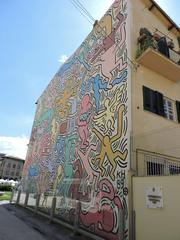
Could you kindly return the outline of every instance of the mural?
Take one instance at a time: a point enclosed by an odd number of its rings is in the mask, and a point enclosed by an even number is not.
[[[127,174],[129,163],[129,127],[128,123],[129,115],[128,95],[129,83],[128,79],[129,73],[127,62],[127,0],[116,0],[102,19],[94,26],[93,30],[78,49],[58,71],[38,101],[27,157],[24,168],[22,181],[24,190],[40,194],[47,192],[61,199],[60,203],[57,207],[57,215],[66,221],[73,222],[76,214],[77,200],[81,203],[78,215],[80,227],[111,240],[128,239],[128,199]]]

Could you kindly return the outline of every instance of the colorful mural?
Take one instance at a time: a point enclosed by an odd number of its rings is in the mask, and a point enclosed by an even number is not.
[[[116,0],[99,23],[95,25],[92,31],[72,57],[68,59],[56,74],[38,101],[27,157],[24,168],[22,181],[24,190],[34,193],[42,194],[48,192],[61,198],[57,214],[63,219],[70,222],[74,221],[76,208],[72,200],[78,200],[82,204],[79,213],[79,223],[82,228],[111,240],[128,239],[128,201],[127,174],[129,163],[129,106],[128,95],[129,83],[128,79],[129,73],[127,62],[127,0]]]

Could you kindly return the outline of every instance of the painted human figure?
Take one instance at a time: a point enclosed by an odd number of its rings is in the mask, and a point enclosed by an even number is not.
[[[63,195],[63,199],[64,203],[63,204],[63,208],[60,209],[60,213],[63,214],[68,210],[67,207],[69,199],[69,190],[71,186],[73,179],[73,163],[75,159],[75,142],[77,139],[76,133],[72,135],[66,136],[65,141],[65,161],[63,167],[63,176],[59,185],[59,189],[56,190]]]
[[[120,99],[125,89],[125,84],[123,84],[115,90],[112,97],[110,98],[106,98],[103,103],[104,107],[104,108],[97,113],[93,118],[93,120],[96,126],[97,126],[102,130],[105,135],[107,132],[111,134],[115,129],[115,114],[118,110]]]
[[[119,72],[126,68],[127,67],[127,63],[125,59],[126,54],[122,53],[118,60],[115,53],[125,44],[126,39],[125,18],[121,13],[117,17],[118,24],[117,25],[112,31],[110,35],[106,37],[103,41],[103,45],[102,47],[97,54],[97,56],[99,55],[96,62],[94,62],[93,66],[96,67],[100,67],[102,75],[106,78],[106,81],[108,82],[108,86],[112,84],[113,76],[113,71],[117,69],[118,69]]]
[[[85,148],[89,145],[88,136],[89,134],[88,125],[92,117],[92,105],[90,101],[90,97],[87,93],[85,96],[83,96],[81,103],[81,108],[80,113],[77,120],[78,130],[79,136],[81,140],[80,148]]]
[[[115,136],[111,137],[107,134],[103,135],[96,129],[94,127],[93,131],[101,143],[101,147],[100,154],[97,155],[97,159],[99,160],[99,167],[101,171],[101,176],[104,176],[105,172],[104,163],[106,155],[111,166],[110,174],[109,174],[112,180],[114,181],[115,179],[115,172],[117,164],[117,158],[120,158],[119,163],[122,167],[126,167],[127,165],[126,156],[127,158],[128,150],[126,149],[122,152],[118,150],[117,150],[114,152],[112,148],[112,144],[116,141],[122,137],[123,121],[123,113],[125,109],[125,104],[121,105],[118,112],[119,112],[118,120],[117,133]]]
[[[86,56],[90,50],[90,47],[87,42],[83,42],[82,46],[76,57],[79,62],[79,63],[83,65],[85,69],[89,71],[91,67],[91,65],[89,65],[89,64],[86,60]]]
[[[96,188],[98,176],[99,176],[99,173],[98,173],[93,170],[89,161],[90,159],[89,160],[89,155],[91,151],[91,150],[96,151],[97,147],[98,146],[92,145],[90,145],[88,149],[87,148],[86,153],[84,153],[79,149],[77,150],[77,154],[79,155],[84,171],[85,169],[86,175],[85,179],[83,179],[83,195],[85,192],[84,190],[87,189],[87,186],[93,184],[94,182],[95,186],[94,187]]]
[[[92,83],[93,87],[94,96],[96,108],[96,112],[98,112],[100,108],[100,97],[101,95],[100,90],[108,90],[109,88],[107,82],[103,82],[102,80],[102,76],[101,78],[100,74],[95,75],[97,76],[91,78],[89,81],[89,83]]]
[[[96,193],[95,191],[96,196],[92,197],[90,206],[92,207],[86,212],[83,208],[81,214],[81,221],[84,226],[93,228],[94,232],[98,234],[104,235],[104,237],[108,237],[108,239],[117,240],[120,238],[117,234],[118,228],[118,223],[117,218],[119,217],[118,214],[119,210],[122,210],[123,208],[120,198],[117,196],[115,194],[114,188],[111,182],[107,179],[102,179],[99,184],[99,191]]]

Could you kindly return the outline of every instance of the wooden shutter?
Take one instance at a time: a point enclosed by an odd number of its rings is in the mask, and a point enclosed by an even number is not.
[[[151,89],[144,86],[143,87],[143,97],[144,109],[154,113],[157,113],[157,103],[155,91],[154,91]]]
[[[151,110],[153,113],[157,113],[157,101],[156,92],[152,90],[151,91]]]
[[[155,93],[156,97],[156,110],[158,115],[165,116],[164,110],[164,106],[163,95],[162,93],[156,91]]]
[[[151,89],[147,88],[148,87],[143,86],[143,99],[144,109],[150,111],[151,111],[152,107],[151,104],[152,106],[151,99]]]
[[[180,102],[178,101],[176,101],[176,105],[177,113],[178,122],[180,123]]]
[[[152,112],[157,114],[161,116],[165,116],[164,109],[164,107],[163,94],[159,92],[153,90],[144,86],[143,87],[143,97],[144,109]]]

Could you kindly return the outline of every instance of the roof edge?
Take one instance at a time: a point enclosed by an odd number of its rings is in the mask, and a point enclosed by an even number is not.
[[[169,16],[154,0],[150,0],[150,1],[152,4],[151,8],[154,7],[156,7],[160,12],[171,24],[172,25],[168,28],[169,32],[172,28],[175,28],[180,34],[180,28]]]

